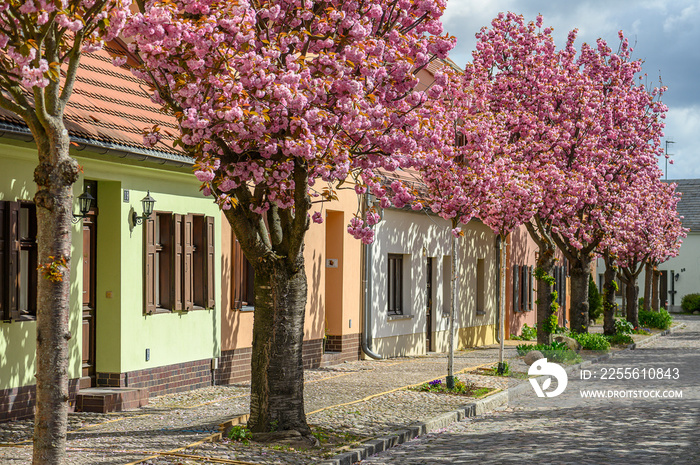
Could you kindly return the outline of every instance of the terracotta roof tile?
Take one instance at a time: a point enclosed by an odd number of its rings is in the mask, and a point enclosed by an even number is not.
[[[153,148],[156,152],[186,160],[182,151],[173,147],[174,135],[178,132],[175,119],[160,112],[159,107],[150,100],[147,90],[147,84],[132,75],[128,66],[116,67],[111,63],[112,57],[117,51],[113,48],[108,47],[97,52],[84,54],[81,63],[72,95],[65,112],[65,124],[71,136],[94,142],[142,150],[147,149],[142,143],[142,132],[156,124],[163,128],[161,141]],[[0,121],[26,126],[19,117],[0,109]]]

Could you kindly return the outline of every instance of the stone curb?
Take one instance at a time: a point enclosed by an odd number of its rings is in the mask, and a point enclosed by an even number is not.
[[[446,427],[465,418],[477,416],[491,411],[498,407],[508,404],[510,400],[518,397],[526,392],[530,392],[531,387],[528,382],[523,382],[505,390],[463,406],[455,410],[426,421],[414,424],[405,429],[399,430],[392,434],[363,442],[361,447],[353,449],[324,461],[316,463],[319,465],[351,465],[370,456],[389,449],[432,431]],[[685,324],[681,323],[637,343],[633,343],[618,352],[632,350],[654,342],[660,338],[685,327]],[[568,374],[604,360],[612,358],[617,352],[608,352],[597,357],[566,368]]]

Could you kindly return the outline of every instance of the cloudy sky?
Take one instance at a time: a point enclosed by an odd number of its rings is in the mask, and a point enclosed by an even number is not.
[[[475,47],[474,35],[481,27],[490,25],[491,20],[500,12],[511,11],[525,16],[526,20],[534,20],[538,13],[543,15],[543,25],[553,27],[557,47],[564,45],[569,30],[579,28],[577,44],[585,42],[594,43],[597,38],[603,38],[615,49],[618,42],[618,31],[622,30],[634,46],[633,58],[644,60],[643,70],[648,76],[648,85],[658,86],[659,77],[668,89],[662,99],[669,108],[666,121],[665,138],[676,142],[668,146],[674,162],[668,166],[668,179],[700,178],[700,0],[448,0],[444,18],[445,30],[456,36],[459,42],[450,55],[458,65],[462,66],[471,59],[471,52]],[[665,170],[665,163],[661,160],[660,167]]]

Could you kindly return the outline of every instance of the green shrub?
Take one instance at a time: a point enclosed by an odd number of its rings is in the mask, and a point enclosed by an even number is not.
[[[491,368],[491,370],[494,376],[508,376],[510,373],[510,366],[508,362],[504,360],[503,365],[503,372],[499,374],[499,364],[496,365]]]
[[[633,324],[624,319],[616,319],[615,322],[615,330],[616,334],[631,334],[634,329]]]
[[[700,293],[694,293],[692,294],[688,294],[683,297],[681,301],[681,306],[684,312],[692,312],[700,309]]]
[[[537,335],[537,327],[531,327],[524,323],[520,336],[511,335],[511,339],[516,340],[522,340],[527,341],[536,339]]]
[[[673,320],[672,316],[664,309],[660,309],[658,312],[652,311],[646,311],[640,310],[638,316],[640,324],[645,327],[656,328],[664,330],[670,328]]]
[[[588,299],[589,307],[589,320],[597,320],[603,312],[602,298],[595,282],[591,274],[589,277]]]
[[[638,300],[638,309],[641,310],[644,308],[644,297],[640,297]]]
[[[570,336],[574,339],[579,342],[584,350],[605,351],[610,348],[610,344],[608,340],[601,334],[591,333],[571,333]]]
[[[252,437],[252,433],[244,426],[239,425],[235,425],[229,430],[228,435],[229,439],[236,441],[246,441]]]
[[[565,363],[577,363],[581,361],[581,357],[573,351],[567,348],[566,343],[554,341],[550,345],[538,344],[537,345],[523,344],[516,346],[516,350],[518,355],[522,356],[533,350],[538,350],[550,361]]]
[[[611,345],[627,345],[633,343],[633,340],[629,334],[618,334],[613,335],[609,336],[604,336],[607,338]]]

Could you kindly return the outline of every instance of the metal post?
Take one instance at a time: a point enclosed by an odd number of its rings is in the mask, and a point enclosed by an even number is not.
[[[499,356],[498,373],[503,374],[505,370],[504,357],[505,324],[505,298],[506,260],[506,246],[507,248],[506,236],[501,235],[500,243],[501,247],[500,251],[501,257],[500,278],[501,282],[500,291],[501,295],[499,305],[499,329],[498,327],[499,335]]]
[[[455,333],[455,316],[456,294],[456,264],[457,260],[456,251],[456,237],[452,233],[451,248],[452,259],[451,264],[451,301],[449,317],[448,358],[448,373],[446,379],[446,384],[448,389],[453,389],[455,384],[454,377],[454,353],[455,349],[454,345]],[[457,220],[453,218],[452,222],[453,230],[457,225]]]

